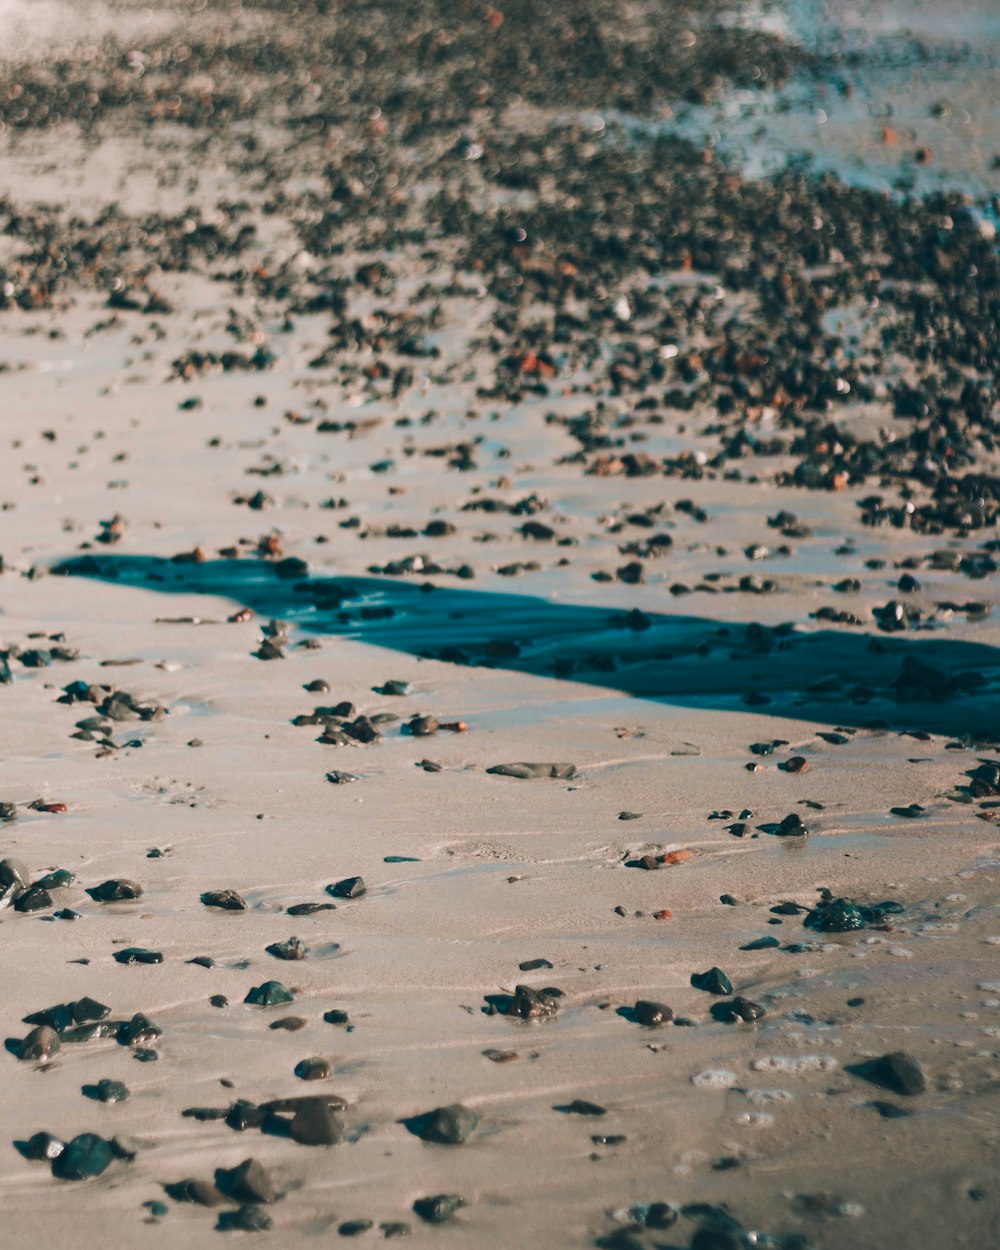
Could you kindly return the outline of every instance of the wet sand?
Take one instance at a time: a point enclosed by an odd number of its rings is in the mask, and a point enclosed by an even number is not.
[[[876,143],[849,119],[818,160],[851,182],[753,181],[813,144],[804,119],[831,82],[851,78],[850,109],[890,96],[906,71],[892,8],[857,58],[827,63],[829,15],[809,8],[726,19],[652,5],[575,27],[560,6],[551,60],[525,65],[545,44],[527,6],[480,13],[421,5],[406,44],[386,8],[100,10],[81,50],[71,21],[11,18],[2,87],[4,184],[0,638],[8,656],[0,800],[18,805],[0,846],[38,878],[59,867],[76,877],[37,912],[2,911],[7,1110],[0,1182],[9,1237],[75,1235],[84,1247],[216,1245],[219,1211],[171,1198],[163,1187],[259,1158],[282,1193],[254,1243],[307,1246],[360,1219],[370,1243],[405,1221],[414,1246],[925,1247],[987,1246],[999,1219],[1000,924],[997,837],[996,413],[995,70],[987,34],[963,60],[956,31],[915,25],[936,74],[954,74],[952,118],[921,116],[899,144]],[[111,1038],[64,1044],[45,1063],[16,1057],[27,1014],[86,996],[162,1028],[150,1062]],[[241,1131],[182,1112],[333,1092],[344,1099],[342,1144],[308,1148],[279,1121]],[[16,1147],[39,1132],[139,1139],[97,1178],[66,1181]],[[422,1142],[402,1120],[459,1102],[479,1118],[464,1145]],[[850,1069],[898,1051],[919,1063],[927,1087],[909,1095]],[[517,985],[562,990],[552,1016],[522,1021],[506,1010]],[[771,136],[752,151],[727,123],[750,91]],[[824,930],[823,891],[868,909],[859,930]],[[573,763],[570,775],[527,781],[486,770],[518,761]],[[100,903],[84,892],[116,878],[140,883],[140,899]],[[437,1228],[413,1204],[444,1193],[467,1204]],[[242,1000],[269,979],[289,986],[294,1001],[260,1008]],[[105,685],[164,715],[115,720]],[[104,1078],[126,1082],[129,1100],[103,1105],[80,1092]],[[975,143],[948,129],[976,82]],[[735,992],[712,996],[690,980],[717,965]],[[245,912],[203,906],[205,890],[238,890]],[[637,1001],[667,1004],[674,1023],[637,1024]],[[312,1056],[329,1061],[331,1077],[307,1083],[294,1070]],[[757,1021],[724,1019],[736,995],[765,1009]],[[266,951],[294,934],[308,953],[292,963]],[[163,954],[157,965],[115,961],[131,947]],[[368,891],[347,899],[326,888],[358,875]],[[460,729],[405,732],[423,714]],[[26,97],[61,117],[17,113]],[[923,203],[893,184],[910,171]],[[795,812],[808,834],[775,832]],[[121,42],[102,42],[112,12]]]

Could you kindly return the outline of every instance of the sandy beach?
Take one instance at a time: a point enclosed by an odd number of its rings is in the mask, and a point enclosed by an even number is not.
[[[5,1080],[0,1205],[8,1243],[71,1236],[85,1250],[247,1244],[281,1248],[406,1236],[414,1247],[659,1250],[982,1250],[1000,1227],[1000,714],[998,352],[1000,348],[1000,23],[991,5],[761,5],[448,3],[90,4],[0,2],[0,706],[0,936]]]

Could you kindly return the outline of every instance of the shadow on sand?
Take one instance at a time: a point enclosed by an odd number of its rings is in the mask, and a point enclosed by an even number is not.
[[[840,630],[720,623],[707,618],[669,613],[621,612],[555,602],[528,595],[500,593],[380,577],[312,577],[303,561],[242,559],[185,563],[154,557],[83,554],[54,567],[53,574],[91,578],[170,593],[218,595],[264,619],[278,618],[307,633],[343,636],[400,653],[472,666],[485,666],[603,686],[634,696],[691,707],[736,711],[758,710],[777,716],[824,723],[959,735],[984,744],[996,742],[1000,723],[1000,651],[994,647],[922,634],[904,636]]]

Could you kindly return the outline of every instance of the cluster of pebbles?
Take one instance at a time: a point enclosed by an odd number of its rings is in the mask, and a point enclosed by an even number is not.
[[[226,621],[242,662],[281,672],[320,647],[319,632],[344,633],[457,666],[548,673],[653,694],[644,668],[684,657],[748,669],[767,660],[790,703],[748,681],[722,701],[746,714],[835,700],[859,715],[818,732],[819,750],[770,736],[741,747],[713,826],[728,852],[802,854],[827,829],[824,803],[781,796],[762,823],[758,788],[813,777],[838,749],[860,756],[866,733],[888,735],[914,709],[910,738],[926,744],[934,710],[961,711],[965,727],[943,742],[966,766],[952,792],[890,806],[887,818],[924,825],[930,809],[996,822],[1000,806],[997,663],[989,646],[992,580],[1000,569],[1000,257],[992,224],[1000,205],[954,191],[892,196],[791,165],[770,180],[747,180],[712,149],[670,132],[670,112],[788,83],[849,93],[864,65],[834,48],[821,54],[729,18],[731,5],[573,0],[464,5],[416,0],[400,15],[378,0],[257,0],[253,6],[206,0],[136,47],[123,35],[0,65],[0,132],[22,146],[71,133],[86,145],[170,138],[192,174],[218,166],[233,192],[171,212],[1,201],[0,311],[12,323],[101,304],[87,337],[128,330],[137,349],[169,339],[160,379],[201,456],[223,455],[199,389],[270,384],[289,364],[300,325],[323,327],[279,417],[263,393],[246,408],[240,482],[217,485],[220,528],[133,573],[146,588],[216,591],[235,568],[248,596]],[[514,1040],[477,1052],[517,1078],[561,1027],[594,1022],[654,1055],[708,1036],[724,1055],[743,1043],[748,1073],[825,1076],[865,1124],[904,1119],[957,1087],[923,1051],[853,1045],[849,1063],[825,1054],[765,1054],[793,1028],[833,1030],[845,1017],[789,1008],[784,985],[817,959],[924,932],[926,904],[890,885],[820,887],[763,908],[728,892],[714,896],[727,923],[739,908],[741,931],[721,928],[711,966],[675,952],[678,998],[651,984],[609,996],[581,988],[568,959],[528,958],[510,981],[477,986],[463,1012]],[[402,677],[359,693],[346,661],[332,680],[293,681],[314,698],[290,719],[319,742],[332,805],[378,788],[329,761],[375,759],[400,745],[411,773],[486,772],[498,804],[524,802],[598,785],[595,767],[565,759],[558,739],[509,758]],[[169,1133],[256,1132],[267,1158],[167,1177],[142,1218],[165,1221],[179,1207],[208,1207],[220,1232],[281,1232],[284,1175],[330,1148],[348,1154],[371,1130],[356,1102],[323,1086],[343,1073],[326,1056],[310,1054],[283,1073],[311,1092],[186,1107]],[[114,1012],[91,996],[28,1011],[6,1048],[17,1076],[59,1071],[76,1045],[102,1042],[168,1070],[171,1007],[154,980],[180,961],[216,973],[216,956],[104,940],[103,929],[80,963],[118,963],[151,1012]],[[587,1215],[589,1244],[619,1250],[686,1244],[693,1250],[803,1250],[851,1243],[830,1225],[856,1209],[829,1195],[797,1194],[789,1231],[761,1232],[722,1203],[657,1198]],[[479,1194],[433,1170],[511,1127],[501,1085],[488,1093],[378,1125],[393,1149],[417,1137],[428,1149],[427,1191],[381,1222],[363,1212],[335,1225],[338,1235],[393,1238],[442,1224],[481,1233]],[[82,678],[57,686],[37,671],[82,659],[59,631],[0,646],[0,689],[33,682],[78,716],[70,736],[110,766],[149,742],[140,726],[173,729],[173,699]],[[316,925],[356,909],[377,932],[390,885],[354,871],[303,901],[260,905],[251,860],[186,901],[210,929],[281,915],[253,955],[272,970],[316,963]],[[69,868],[30,872],[44,829],[20,817],[66,813],[67,802],[0,801],[0,835],[25,834],[0,861],[0,924],[78,919],[160,896],[122,875],[83,888]],[[128,1185],[149,1142],[142,1137],[29,1125],[15,1147],[59,1181]],[[582,623],[567,610],[559,640],[536,662],[546,626],[503,616],[497,593],[467,626],[477,581],[546,579],[569,601],[576,576],[615,604]],[[208,998],[214,1020],[266,1019],[252,1046],[274,1045],[311,1024],[295,984],[263,979]],[[155,530],[110,509],[56,572],[129,584],[128,559],[160,542]],[[630,884],[653,891],[705,869],[709,857],[661,837],[608,855]],[[586,1134],[595,1164],[630,1142],[613,1099],[589,1089],[586,1070],[551,1117],[608,1131]],[[181,341],[197,319],[169,292],[206,279],[228,302],[225,348]],[[817,551],[818,531],[833,549],[798,621],[774,624],[800,550]],[[759,491],[761,532],[718,541],[715,504],[727,488]],[[292,545],[303,515],[364,579],[323,579]],[[792,1094],[742,1087],[747,1074],[716,1066],[647,1079],[779,1102]],[[136,1111],[126,1082],[107,1076],[83,1087],[95,1117]],[[692,600],[705,606],[694,644],[664,641],[668,615]],[[426,738],[448,749],[470,729],[469,763],[413,758]],[[295,494],[309,458],[328,468],[320,503]],[[847,499],[852,517],[848,540],[811,515]],[[594,505],[576,515],[540,483],[546,472]],[[607,923],[671,922],[669,908],[639,912],[620,902]],[[400,509],[379,513],[347,498],[376,482]],[[754,1154],[727,1144],[711,1171],[737,1174]],[[798,658],[814,629],[846,660]],[[907,650],[962,634],[965,659]],[[0,575],[34,584],[42,571],[9,553]],[[267,513],[273,530],[233,539],[233,520]],[[363,1008],[325,1010],[322,1022],[353,1033]],[[443,473],[450,489],[429,504],[413,483]],[[503,419],[513,412],[532,430],[530,467],[524,449]],[[711,569],[697,576],[672,569],[691,550]],[[279,433],[296,447],[283,458],[267,446]],[[442,392],[461,397],[461,414],[441,411]],[[27,490],[45,483],[31,464],[22,467]],[[162,627],[217,623],[162,615]],[[18,1013],[30,987],[10,977]],[[691,1167],[670,1179],[694,1195]],[[770,957],[793,970],[760,972]]]

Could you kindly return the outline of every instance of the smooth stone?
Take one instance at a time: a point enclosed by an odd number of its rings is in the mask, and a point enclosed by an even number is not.
[[[292,1032],[296,1032],[307,1026],[307,1021],[302,1017],[291,1016],[284,1017],[271,1023],[268,1027],[272,1030],[280,1030]]]
[[[753,951],[780,947],[780,942],[776,937],[765,936],[738,947],[742,951]]]
[[[29,870],[23,862],[15,858],[0,858],[0,886],[5,887],[13,884],[18,886],[22,889],[28,889],[31,885],[31,878]]]
[[[521,962],[518,966],[520,971],[524,972],[542,969],[552,970],[554,966],[550,961],[544,958],[538,958],[536,959],[531,959]]]
[[[270,1006],[294,1001],[294,996],[284,985],[277,981],[267,981],[261,985],[252,988],[244,999],[244,1003],[252,1005]]]
[[[54,908],[54,902],[47,890],[36,884],[20,894],[14,902],[14,910],[20,913],[29,913]]]
[[[797,813],[792,813],[783,818],[774,831],[775,836],[807,836],[808,830]]]
[[[479,1124],[479,1119],[475,1112],[459,1103],[438,1108],[424,1115],[416,1117],[411,1122],[417,1135],[424,1141],[449,1145],[463,1144]]]
[[[66,888],[74,883],[76,879],[75,875],[67,869],[57,869],[39,879],[36,885],[41,889],[49,890]]]
[[[321,911],[336,910],[336,905],[331,903],[317,903],[310,902],[290,906],[286,909],[288,915],[296,917],[311,915]]]
[[[334,897],[345,898],[356,898],[364,895],[368,890],[362,877],[356,876],[344,879],[327,887],[327,891]]]
[[[163,1035],[163,1029],[151,1021],[143,1013],[137,1013],[128,1021],[121,1025],[117,1033],[117,1037],[120,1044],[128,1046],[134,1046],[143,1045],[156,1040]]]
[[[201,894],[200,899],[203,905],[227,910],[240,911],[247,910],[247,903],[237,891],[229,889],[214,891],[206,891]]]
[[[113,1161],[114,1155],[110,1144],[98,1135],[91,1133],[83,1133],[72,1139],[54,1162],[53,1173],[64,1179],[73,1179],[80,1180],[98,1176],[104,1172]]]
[[[276,958],[288,961],[302,960],[306,957],[307,949],[303,942],[297,937],[293,936],[285,941],[273,943],[266,947],[266,952]]]
[[[538,1019],[553,1016],[559,1009],[558,997],[549,996],[544,990],[538,991],[524,985],[516,985],[514,994],[508,1008],[508,1014],[517,1016],[523,1019]]]
[[[326,779],[331,783],[338,786],[345,785],[355,782],[361,779],[357,775],[341,770],[332,770],[326,774]]]
[[[720,1018],[731,1021],[740,1020],[747,1022],[753,1022],[762,1018],[767,1014],[764,1007],[741,996],[737,996],[729,1002],[721,1003],[713,1008],[713,1014]]]
[[[642,1026],[653,1027],[668,1023],[673,1020],[673,1012],[671,1008],[661,1003],[649,1000],[638,1000],[633,1009],[636,1021]]]
[[[126,1101],[129,1096],[129,1091],[123,1082],[104,1078],[99,1081],[96,1086],[90,1085],[83,1087],[86,1095],[104,1103],[113,1103]]]
[[[215,1178],[218,1188],[229,1197],[241,1203],[272,1203],[280,1197],[268,1172],[259,1161],[251,1157],[232,1169],[218,1169]]]
[[[332,1074],[331,1064],[325,1059],[315,1057],[302,1060],[295,1065],[294,1075],[301,1080],[310,1081],[328,1079]]]
[[[457,1211],[466,1205],[465,1199],[457,1195],[442,1194],[418,1199],[413,1204],[413,1211],[425,1222],[433,1224],[439,1224],[447,1222],[453,1218]]]
[[[923,1069],[918,1061],[904,1052],[893,1052],[874,1059],[846,1066],[847,1071],[882,1087],[902,1095],[911,1096],[925,1092],[927,1088],[927,1079]]]
[[[324,1100],[316,1099],[304,1103],[296,1110],[290,1126],[290,1135],[294,1141],[307,1146],[326,1146],[337,1145],[343,1142],[345,1134],[343,1122],[335,1115],[331,1107]]]
[[[539,779],[573,779],[577,773],[576,765],[569,763],[540,763],[519,762],[507,764],[498,764],[486,769],[487,774],[505,776],[526,780]]]
[[[342,1010],[332,1009],[324,1013],[323,1018],[325,1022],[334,1025],[347,1025],[349,1022],[349,1017],[347,1012]]]
[[[706,972],[691,974],[690,983],[694,988],[718,995],[724,995],[731,994],[733,989],[731,982],[726,974],[719,967],[713,967]]]
[[[52,1028],[46,1025],[40,1025],[33,1029],[19,1044],[18,1053],[19,1059],[28,1061],[49,1059],[60,1051],[60,1039],[58,1033]]]
[[[114,959],[122,965],[129,965],[134,963],[145,964],[161,964],[164,958],[162,953],[142,948],[127,948],[114,954]]]
[[[143,887],[138,883],[129,879],[110,879],[95,887],[88,889],[87,893],[96,901],[105,902],[132,900],[140,898],[143,893]]]
[[[602,1116],[606,1114],[606,1109],[598,1104],[580,1099],[575,1099],[564,1108],[567,1113],[588,1116]]]
[[[144,1208],[148,1210],[153,1220],[161,1218],[169,1214],[169,1208],[167,1204],[159,1200],[150,1200],[142,1204]]]
[[[364,1219],[357,1219],[342,1223],[338,1228],[339,1235],[347,1237],[351,1237],[359,1235],[370,1230],[374,1225],[372,1220]]]
[[[410,1226],[404,1222],[392,1221],[388,1222],[384,1222],[379,1226],[385,1238],[390,1238],[402,1236],[409,1236],[412,1230]]]

